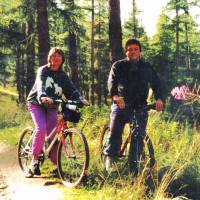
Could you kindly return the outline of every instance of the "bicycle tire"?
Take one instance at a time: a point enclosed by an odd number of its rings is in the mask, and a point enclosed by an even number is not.
[[[101,133],[100,134],[99,144],[100,156],[101,160],[103,163],[104,165],[105,161],[105,158],[106,156],[103,151],[104,151],[104,149],[107,137],[109,132],[110,132],[110,128],[108,122],[105,126],[104,124],[104,127]]]
[[[28,127],[24,129],[20,135],[20,137],[19,139],[17,153],[19,166],[23,173],[26,173],[28,171],[32,158],[32,145],[33,133],[33,129],[32,127]]]
[[[129,164],[129,168],[130,172],[136,175],[144,170],[150,170],[154,167],[155,163],[154,151],[153,147],[152,142],[148,135],[146,134],[145,138],[143,138],[139,136],[136,136],[134,139],[134,134],[131,140],[128,159]]]
[[[74,187],[80,184],[83,178],[86,174],[89,166],[89,149],[87,141],[85,137],[82,132],[75,128],[71,128],[69,129],[68,129],[64,132],[66,149],[64,146],[62,140],[60,140],[58,148],[57,156],[58,172],[61,179],[64,185],[68,187]],[[70,139],[71,139],[73,143],[70,143]]]

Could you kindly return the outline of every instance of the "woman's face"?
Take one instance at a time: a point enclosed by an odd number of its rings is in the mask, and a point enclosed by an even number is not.
[[[62,56],[56,52],[54,53],[50,56],[50,66],[51,70],[56,71],[60,68],[60,66],[62,63]]]

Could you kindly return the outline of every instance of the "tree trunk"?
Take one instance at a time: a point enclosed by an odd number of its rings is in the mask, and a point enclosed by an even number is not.
[[[27,25],[27,42],[26,46],[27,62],[26,79],[26,96],[28,95],[34,83],[35,77],[35,73],[34,69],[35,65],[35,48],[34,41],[35,43],[34,26],[34,18],[32,13],[29,13]]]
[[[102,90],[101,86],[102,88],[102,70],[101,68],[102,64],[101,60],[102,62],[102,56],[101,52],[102,54],[101,41],[101,29],[100,14],[101,14],[99,10],[99,17],[98,28],[98,32],[99,38],[97,42],[97,66],[98,70],[97,73],[98,71],[97,76],[97,93],[98,103],[99,107],[101,104]],[[100,9],[100,6],[99,7]]]
[[[94,89],[95,91],[94,84],[94,0],[92,0],[92,11],[91,9],[92,13],[91,20],[92,20],[91,25],[92,23],[91,32],[91,61],[90,76],[90,99],[92,106],[94,103]]]
[[[24,82],[24,64],[23,60],[22,51],[20,47],[21,46],[17,46],[16,51],[16,79],[18,95],[18,101],[20,104],[25,102],[25,97],[24,92],[25,94],[24,85],[25,85]]]
[[[136,39],[138,37],[137,30],[137,26],[136,13],[137,11],[136,6],[136,2],[135,1],[137,0],[132,0],[133,14],[133,34]]]
[[[176,1],[176,67],[177,71],[180,63],[179,52],[179,8],[177,0]]]
[[[188,33],[189,32],[188,28],[189,30],[188,25],[188,21],[187,21],[189,18],[189,9],[188,4],[186,4],[185,11],[186,18],[185,27],[185,32],[186,48],[186,65],[189,72],[190,74],[191,66],[191,51],[190,47]]]
[[[71,72],[71,79],[75,86],[79,89],[80,89],[79,77],[77,60],[77,52],[76,35],[72,32],[70,32],[68,38],[69,55],[68,59],[69,65]]]
[[[39,64],[42,65],[46,64],[47,62],[47,56],[50,48],[49,39],[49,31],[48,24],[47,7],[47,1],[45,0],[36,0],[37,18],[37,26],[38,36],[39,50],[38,48],[39,56]]]
[[[107,83],[107,79],[105,75],[103,78],[103,84],[104,82],[103,89],[104,103],[105,104],[107,105],[108,103],[107,99],[108,101],[108,96]]]
[[[185,22],[185,30],[186,44],[186,63],[188,71],[191,70],[191,54],[189,42],[188,33],[188,24],[189,23]]]
[[[123,58],[122,38],[122,36],[121,20],[120,15],[120,1],[118,0],[109,0],[109,33],[110,51],[110,59],[111,63]]]
[[[71,79],[75,86],[79,89],[80,89],[79,73],[78,69],[77,52],[77,44],[76,35],[74,31],[69,31],[68,41],[69,55],[68,59],[69,67],[71,71]],[[71,9],[73,12],[74,8],[74,0],[69,0],[67,1],[71,3]]]

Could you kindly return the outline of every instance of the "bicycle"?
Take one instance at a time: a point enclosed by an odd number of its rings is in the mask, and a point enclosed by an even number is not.
[[[137,110],[133,109],[132,111],[132,115],[130,119],[130,122],[128,123],[129,127],[128,135],[123,137],[126,137],[122,139],[126,141],[121,145],[120,151],[118,153],[118,159],[126,157],[126,149],[128,152],[128,158],[129,172],[132,174],[136,175],[144,169],[148,169],[152,170],[155,165],[155,161],[154,150],[152,142],[150,138],[146,132],[144,139],[139,132],[139,126],[137,122],[136,116],[136,112],[145,111],[150,111],[151,109],[155,109],[155,104],[149,104],[142,108],[143,109]],[[106,140],[110,131],[109,123],[106,123],[100,135],[100,152],[101,160],[105,166],[105,160],[106,156],[104,153],[104,149]]]
[[[60,178],[65,186],[70,187],[74,187],[80,184],[82,180],[86,175],[89,164],[89,149],[87,141],[85,137],[81,131],[76,128],[70,128],[67,123],[67,120],[70,121],[68,113],[73,114],[73,118],[71,121],[76,122],[80,119],[80,114],[77,109],[84,105],[80,101],[65,100],[57,99],[59,100],[54,100],[57,105],[58,103],[59,113],[61,114],[58,120],[56,127],[52,131],[49,136],[45,138],[45,143],[42,151],[39,157],[39,164],[42,165],[45,159],[49,157],[50,152],[53,146],[58,143],[57,157],[57,161],[58,173]],[[32,158],[32,142],[34,134],[34,129],[31,127],[26,127],[22,132],[19,139],[18,148],[18,159],[19,165],[23,173],[26,173],[30,165]],[[48,146],[48,141],[54,132],[57,131],[57,133],[54,137]]]

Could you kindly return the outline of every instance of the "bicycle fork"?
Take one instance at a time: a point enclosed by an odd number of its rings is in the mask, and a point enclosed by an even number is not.
[[[137,126],[135,130],[133,130],[132,135],[130,146],[129,155],[129,163],[130,173],[134,173],[134,175],[137,175],[139,170],[140,164],[141,166],[144,162],[144,158],[143,147],[144,146],[143,142],[143,138],[140,136],[139,135],[139,131],[138,133]]]
[[[73,141],[72,134],[71,134],[67,132],[66,132],[61,136],[61,140],[64,148],[64,151],[66,158],[71,158],[75,159],[77,158],[75,150],[75,147]],[[67,149],[66,141],[68,137],[69,141],[69,145]],[[71,153],[69,152],[70,150],[71,152]]]

